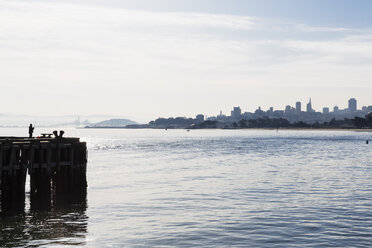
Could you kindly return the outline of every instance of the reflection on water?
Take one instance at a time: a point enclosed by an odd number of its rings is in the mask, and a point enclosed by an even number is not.
[[[86,214],[87,205],[86,191],[78,194],[61,197],[49,201],[35,199],[31,199],[28,193],[23,204],[24,208],[21,212],[20,208],[10,210],[8,207],[2,209],[0,217],[0,227],[1,231],[0,238],[0,247],[34,247],[56,245],[61,245],[80,246],[85,244],[87,229],[87,224],[88,218]],[[18,202],[18,208],[20,203]]]
[[[9,215],[13,215],[18,214],[24,212],[25,206],[25,198],[24,194],[22,195],[8,196],[10,195],[5,193],[0,190],[0,216]]]

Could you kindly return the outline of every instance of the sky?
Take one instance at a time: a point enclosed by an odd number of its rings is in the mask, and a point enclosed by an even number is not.
[[[123,116],[139,122],[146,122],[159,117],[182,116],[193,117],[197,114],[216,115],[221,111],[226,114],[235,106],[240,106],[243,112],[252,112],[260,106],[265,110],[272,106],[276,109],[284,109],[286,105],[294,106],[296,101],[302,101],[303,107],[311,96],[314,109],[319,111],[326,106],[332,108],[336,105],[346,109],[348,99],[354,96],[358,101],[358,107],[372,104],[371,96],[372,88],[372,1],[364,0],[150,0],[64,0],[0,0],[0,82],[2,95],[0,99],[0,113],[23,114],[44,116],[53,115],[88,115],[99,114]]]

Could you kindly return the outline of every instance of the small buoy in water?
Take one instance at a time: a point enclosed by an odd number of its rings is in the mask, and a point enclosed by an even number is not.
[[[366,140],[366,144],[369,144],[369,140]]]

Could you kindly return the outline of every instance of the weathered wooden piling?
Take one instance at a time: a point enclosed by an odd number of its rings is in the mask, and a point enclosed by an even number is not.
[[[12,209],[17,206],[24,207],[25,193],[25,184],[27,171],[30,177],[31,202],[43,202],[50,203],[77,193],[86,192],[87,183],[86,178],[87,150],[85,142],[80,142],[79,138],[63,138],[59,135],[52,139],[49,134],[41,138],[28,138],[6,137],[0,137],[0,180],[1,201],[2,209]]]
[[[24,207],[25,191],[25,185],[26,173],[27,167],[21,163],[22,159],[23,159],[22,144],[21,144],[15,140],[9,139],[4,139],[0,144],[0,174],[1,182],[0,180],[1,197],[2,209],[9,210],[15,210],[20,209]]]

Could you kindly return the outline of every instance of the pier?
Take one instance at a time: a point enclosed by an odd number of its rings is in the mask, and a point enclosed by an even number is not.
[[[79,138],[64,138],[62,130],[58,136],[55,130],[53,138],[51,134],[44,134],[40,137],[35,138],[17,137],[0,137],[0,176],[1,208],[2,212],[10,210],[23,209],[25,202],[26,175],[29,174],[31,204],[39,204],[48,206],[53,203],[55,204],[66,200],[69,196],[73,197],[79,194],[86,194],[87,182],[86,178],[87,158],[87,148],[85,142],[81,142]]]

